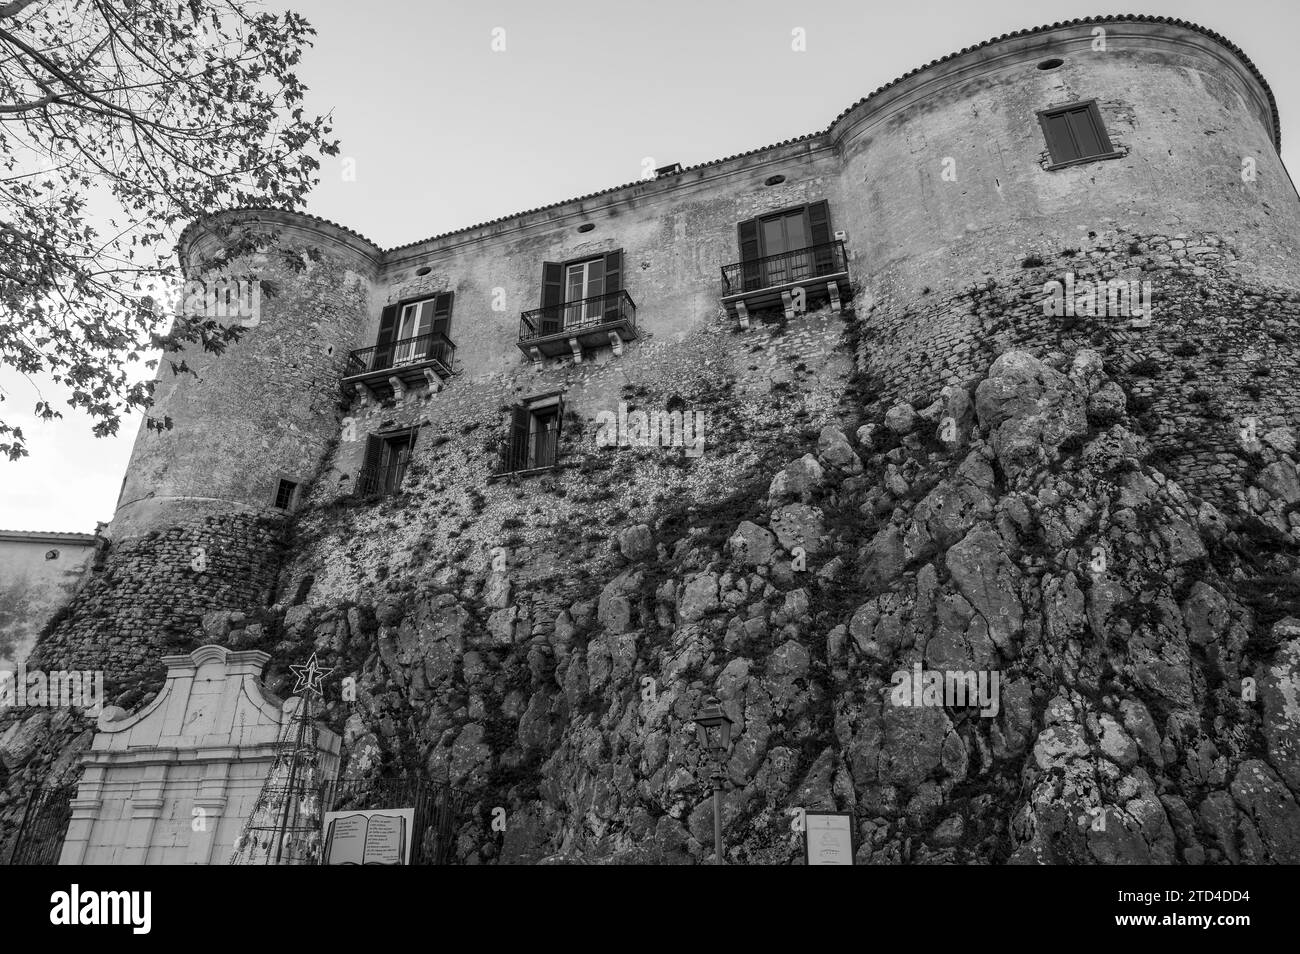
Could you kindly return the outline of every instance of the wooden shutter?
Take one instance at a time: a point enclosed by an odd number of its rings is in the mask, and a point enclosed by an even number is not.
[[[815,275],[830,274],[836,270],[836,261],[835,250],[828,245],[832,240],[828,202],[824,200],[808,204],[805,211],[810,244],[815,247],[814,258]]]
[[[621,306],[622,296],[615,294],[622,289],[622,271],[623,251],[619,249],[606,254],[604,261],[604,286],[606,297],[604,305],[604,321],[616,321],[622,315]]]
[[[541,305],[544,310],[541,317],[540,334],[550,334],[560,331],[562,327],[562,308],[564,301],[564,271],[562,263],[544,262],[543,268],[542,295]]]
[[[1041,121],[1050,156],[1054,164],[1070,161],[1079,157],[1069,126],[1069,121],[1067,116],[1064,112],[1051,115],[1042,115]]]
[[[367,370],[381,370],[392,366],[393,352],[399,309],[398,305],[390,305],[383,308],[376,343],[376,349]]]
[[[738,246],[742,264],[742,275],[743,291],[759,287],[761,271],[755,263],[761,256],[759,236],[759,223],[756,218],[741,222],[738,226]]]
[[[1078,109],[1070,110],[1067,115],[1074,140],[1078,148],[1078,159],[1109,154],[1112,149],[1095,105],[1091,103]]]
[[[436,296],[434,300],[432,330],[433,334],[441,334],[449,337],[449,328],[451,319],[454,297],[454,292],[445,292]]]
[[[367,436],[366,450],[362,468],[355,486],[355,491],[360,495],[366,495],[374,491],[379,474],[384,443],[377,435],[372,434]]]
[[[513,471],[523,469],[526,465],[528,453],[528,445],[531,414],[526,406],[522,404],[517,404],[512,409],[511,428],[506,447],[506,471]]]

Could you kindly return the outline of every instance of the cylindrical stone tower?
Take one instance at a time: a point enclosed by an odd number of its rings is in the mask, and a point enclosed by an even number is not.
[[[1192,489],[1219,502],[1234,499],[1248,464],[1238,453],[1244,435],[1295,422],[1300,391],[1300,200],[1278,154],[1278,121],[1272,92],[1248,58],[1227,40],[1199,26],[1152,17],[1099,17],[1008,35],[960,52],[905,76],[847,110],[829,130],[844,158],[841,203],[856,224],[861,278],[870,290],[859,357],[887,400],[916,399],[982,372],[997,354],[1016,347],[1040,354],[1086,347],[1101,348],[1113,372],[1134,371],[1125,383],[1170,469]],[[1047,300],[1055,283],[1101,296],[1054,315]],[[1107,304],[1111,281],[1152,299],[1146,313]],[[1051,123],[1064,107],[1076,124],[1063,143]]]
[[[172,358],[185,361],[194,374],[173,374],[166,362],[159,371],[152,417],[172,419],[171,430],[140,429],[108,536],[112,543],[103,565],[91,574],[63,620],[39,643],[33,665],[102,670],[109,689],[132,686],[159,674],[162,654],[192,649],[203,615],[215,611],[252,613],[272,594],[280,562],[285,518],[305,484],[313,480],[339,430],[340,382],[350,350],[358,347],[368,321],[380,249],[355,233],[308,215],[270,210],[239,210],[193,225],[182,235],[178,251],[188,276],[199,282],[211,278],[198,271],[218,251],[225,228],[277,233],[272,249],[228,263],[220,274],[257,282],[260,294],[241,297],[252,313],[216,319],[246,325],[241,339],[217,356],[192,347]]]

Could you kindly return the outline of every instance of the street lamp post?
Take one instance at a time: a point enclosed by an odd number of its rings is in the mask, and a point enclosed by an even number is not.
[[[705,707],[695,717],[697,737],[702,749],[708,754],[713,766],[711,777],[713,793],[714,819],[715,864],[724,864],[722,838],[722,792],[726,777],[722,764],[730,747],[733,722],[725,713],[716,697],[711,696],[706,700]]]

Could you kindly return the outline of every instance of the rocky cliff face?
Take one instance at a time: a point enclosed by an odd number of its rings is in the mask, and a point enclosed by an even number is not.
[[[1096,352],[1046,357],[1007,352],[970,388],[946,387],[928,406],[879,408],[853,432],[825,426],[814,447],[756,486],[607,532],[616,543],[568,590],[557,592],[537,566],[563,565],[570,542],[558,531],[545,543],[503,548],[481,569],[435,562],[421,580],[372,604],[289,599],[258,621],[220,612],[204,620],[207,640],[270,649],[288,663],[313,650],[357,679],[357,702],[332,702],[331,719],[344,730],[347,773],[421,772],[448,778],[468,795],[454,850],[461,862],[693,862],[709,857],[713,820],[691,716],[714,694],[737,725],[723,815],[728,858],[737,863],[789,863],[803,856],[795,809],[852,810],[858,823],[858,863],[1300,863],[1300,547],[1300,487],[1291,432],[1242,430],[1252,477],[1239,512],[1222,512],[1165,477]],[[66,755],[46,727],[17,722],[0,741],[7,766]],[[505,832],[492,828],[495,808],[505,809]]]
[[[858,862],[1236,863],[1300,861],[1300,626],[1295,599],[1299,488],[1292,436],[1285,429],[1243,438],[1256,472],[1247,512],[1229,516],[1190,496],[1145,461],[1150,449],[1125,416],[1125,394],[1092,351],[1044,362],[1020,351],[1002,355],[973,389],[947,388],[922,410],[899,404],[849,438],[835,426],[822,429],[816,450],[790,462],[759,492],[617,530],[606,577],[556,614],[550,593],[514,581],[537,552],[500,553],[496,568],[398,594],[374,607],[291,608],[285,636],[361,671],[358,705],[342,711],[351,774],[418,766],[467,790],[473,802],[457,834],[461,861],[689,861],[708,856],[712,820],[690,718],[713,693],[737,725],[724,818],[729,857],[735,862],[786,863],[802,855],[792,823],[795,808],[853,810],[859,826]],[[899,686],[932,673],[967,673],[988,690],[983,698],[900,698]],[[488,824],[497,806],[507,811],[504,834]]]

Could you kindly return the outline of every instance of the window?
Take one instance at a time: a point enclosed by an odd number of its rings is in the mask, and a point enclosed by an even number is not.
[[[1096,101],[1091,100],[1041,111],[1037,115],[1043,130],[1051,160],[1049,169],[1098,159],[1113,158],[1122,154],[1114,150],[1106,132]]]
[[[561,263],[543,263],[541,334],[556,334],[569,329],[600,324],[620,318],[619,297],[623,256],[621,249],[598,256]]]
[[[376,346],[378,351],[373,367],[377,369],[405,365],[427,360],[440,355],[444,346],[437,336],[448,337],[455,292],[446,292],[437,295],[388,306],[383,309]]]
[[[297,483],[284,479],[280,479],[277,488],[274,503],[275,508],[287,510],[291,507],[297,487]]]
[[[59,550],[55,549],[51,549],[45,553],[45,560],[49,561],[52,560],[56,560],[59,558],[60,554]]]
[[[738,241],[742,267],[744,291],[772,287],[802,281],[831,273],[836,270],[838,258],[832,245],[828,203],[824,201],[784,210],[741,222],[738,227]]]
[[[419,429],[412,429],[368,436],[365,457],[355,490],[358,495],[389,494],[395,493],[400,487],[409,464]]]
[[[510,433],[503,448],[502,472],[529,471],[553,467],[558,461],[558,448],[563,408],[563,398],[557,395],[533,399],[514,406],[511,411]]]

